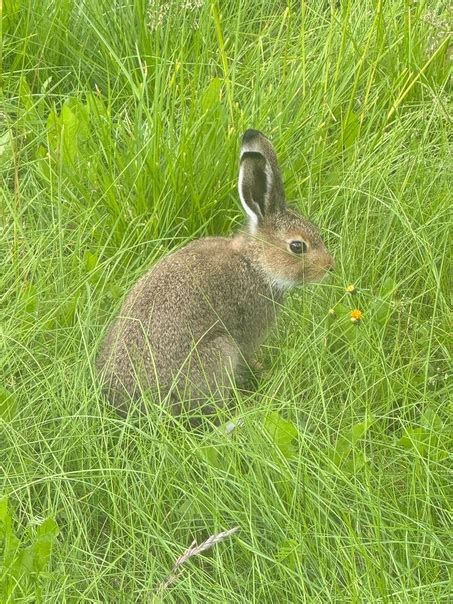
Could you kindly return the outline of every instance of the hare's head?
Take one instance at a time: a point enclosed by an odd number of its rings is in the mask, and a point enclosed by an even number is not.
[[[270,142],[261,132],[254,130],[247,130],[243,136],[240,161],[239,181],[238,185],[241,201],[248,218],[249,236],[253,238],[259,250],[259,264],[273,284],[283,288],[293,287],[300,284],[318,281],[334,266],[334,261],[324,244],[316,227],[310,222],[295,211],[287,207],[281,175],[275,152]]]

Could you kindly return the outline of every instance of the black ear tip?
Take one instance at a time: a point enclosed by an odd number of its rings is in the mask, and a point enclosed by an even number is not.
[[[260,136],[264,136],[260,131],[253,129],[247,129],[243,135],[242,139],[242,143],[244,144],[251,141],[255,138]]]

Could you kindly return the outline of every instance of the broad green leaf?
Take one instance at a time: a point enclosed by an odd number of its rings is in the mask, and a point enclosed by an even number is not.
[[[223,467],[222,459],[217,448],[213,446],[206,446],[199,449],[199,452],[202,458],[204,458],[209,465],[213,467],[219,468]]]
[[[295,442],[300,433],[294,423],[281,417],[277,412],[272,412],[267,414],[264,421],[264,427],[269,434],[272,440],[286,459],[291,459],[297,456],[297,448]]]
[[[364,467],[367,462],[367,460],[363,452],[355,449],[353,449],[350,455],[342,461],[341,465],[341,469],[346,473],[352,475],[356,474]]]
[[[8,421],[12,420],[16,413],[17,407],[17,400],[14,394],[6,389],[6,388],[0,385],[0,420]],[[0,519],[1,521],[1,514]]]
[[[118,284],[112,283],[108,285],[108,292],[112,299],[117,300],[121,298],[124,292],[123,293],[123,288],[121,288]]]
[[[86,98],[87,102],[86,106],[87,110],[87,119],[89,115],[99,116],[107,118],[109,117],[107,108],[106,108],[102,97],[92,92],[88,92]]]
[[[334,447],[331,451],[331,455],[330,456],[333,461],[338,465],[344,457],[346,457],[350,452],[352,448],[352,443],[348,438],[344,436],[340,436],[337,440]]]
[[[9,517],[8,506],[8,497],[4,497],[0,499],[0,522],[4,523],[5,524],[8,517]]]
[[[391,305],[387,302],[383,301],[378,301],[375,306],[374,316],[377,322],[381,327],[385,325],[392,314],[392,309]]]
[[[344,336],[350,343],[356,341],[359,334],[360,327],[360,323],[355,323],[350,320],[344,322],[342,328],[342,332]]]
[[[354,424],[350,429],[343,432],[338,437],[334,447],[329,452],[329,457],[336,465],[348,470],[352,470],[363,466],[366,460],[362,452],[356,449],[355,446],[365,435],[372,423],[372,418],[368,418],[362,422]]]
[[[58,309],[57,318],[58,323],[63,326],[72,325],[74,321],[74,317],[76,312],[78,301],[80,297],[80,292],[77,292],[72,298],[68,298]]]
[[[68,104],[64,104],[61,113],[61,122],[60,120],[61,127],[61,136],[63,143],[64,154],[62,159],[66,162],[74,163],[77,157],[78,149],[77,133],[79,124],[78,119],[76,115],[69,106]]]
[[[35,569],[34,567],[35,555],[31,545],[20,551],[17,557],[12,566],[12,568],[17,574],[19,576],[23,574],[29,574],[33,573]]]
[[[14,532],[12,524],[12,519],[8,503],[8,498],[6,497],[0,500],[0,558],[4,567],[8,567],[13,562],[20,543]]]
[[[59,115],[54,108],[50,111],[47,122],[48,140],[52,152],[60,156],[64,163],[72,165],[79,160],[83,151],[83,146],[90,136],[89,117],[89,108],[76,98],[70,97],[64,103]]]
[[[2,32],[3,35],[12,32],[13,28],[16,27],[17,21],[19,20],[21,12],[21,7],[23,0],[3,0],[3,15],[0,8],[0,13]]]
[[[433,425],[427,428],[420,426],[412,427],[410,426],[405,428],[402,436],[398,439],[396,444],[408,450],[416,451],[420,456],[429,457],[438,461],[445,459],[449,456],[449,451],[451,448],[451,434],[443,428],[441,422],[439,425],[440,418],[433,418]]]
[[[276,560],[280,562],[289,568],[294,569],[297,565],[298,561],[298,557],[297,553],[300,548],[300,544],[294,539],[285,539],[280,545],[278,550],[275,556]]]
[[[333,316],[340,317],[345,317],[350,315],[350,309],[345,305],[341,303],[339,303],[335,305],[334,309],[335,315]]]
[[[351,441],[354,445],[356,443],[361,439],[362,439],[368,430],[372,423],[372,419],[368,418],[368,419],[362,422],[354,424],[351,429]]]
[[[49,113],[47,120],[47,126],[46,124],[48,142],[51,151],[55,153],[59,153],[61,140],[61,127],[60,125],[61,121],[54,107],[52,107]]]
[[[393,278],[389,277],[384,281],[382,285],[380,290],[380,294],[382,297],[386,297],[395,293],[397,288],[397,284],[395,280]]]
[[[99,257],[88,250],[84,252],[84,264],[87,272],[89,272],[94,271],[97,267],[99,263]]]
[[[404,433],[397,442],[398,445],[403,447],[407,449],[415,449],[420,455],[424,456],[427,450],[427,442],[429,435],[427,431],[422,427],[408,427],[404,429]]]
[[[425,410],[420,419],[420,422],[423,427],[429,430],[433,430],[437,433],[440,434],[443,428],[443,423],[441,419],[435,412],[433,409],[429,408]]]
[[[48,149],[41,144],[36,151],[37,167],[41,175],[46,181],[50,180],[51,176],[51,169],[49,164],[49,160]]]
[[[37,534],[38,538],[47,538],[54,539],[60,532],[57,522],[51,517],[49,517],[40,524],[37,529]]]
[[[24,308],[25,312],[30,314],[34,313],[37,307],[38,298],[37,294],[37,290],[36,286],[32,283],[28,283],[22,288],[21,296],[25,303],[25,307]]]
[[[193,501],[191,497],[187,497],[183,502],[178,508],[178,514],[181,521],[189,523],[196,517],[196,509],[194,505],[193,506]]]
[[[29,85],[24,76],[21,76],[19,84],[19,99],[22,106],[28,111],[33,110],[34,108],[34,104],[32,94]]]
[[[47,518],[37,529],[36,541],[31,546],[34,558],[34,569],[40,573],[47,565],[51,550],[56,537],[59,533],[59,529],[55,520],[51,518]]]
[[[78,138],[80,143],[85,142],[90,136],[89,116],[90,114],[89,106],[81,101],[77,98],[73,97],[69,97],[65,103],[63,108],[66,107],[71,110],[72,114],[76,117],[77,133]]]
[[[425,325],[420,325],[417,330],[416,339],[417,344],[423,347],[425,346],[429,346],[431,341],[431,333],[429,328]]]
[[[344,148],[351,146],[357,139],[359,135],[360,131],[360,121],[357,115],[354,111],[350,110],[346,115],[342,122],[341,141]]]
[[[0,167],[6,168],[7,164],[12,161],[13,157],[13,139],[12,134],[10,129],[6,129],[3,133],[0,134]]]
[[[210,82],[204,91],[202,96],[201,105],[204,112],[208,111],[211,107],[220,102],[220,95],[222,83],[219,77],[214,77]]]

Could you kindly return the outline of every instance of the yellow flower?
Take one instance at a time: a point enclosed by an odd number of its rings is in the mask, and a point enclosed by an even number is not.
[[[355,292],[356,288],[354,284],[349,284],[345,289],[346,293],[347,293],[351,294]]]
[[[363,313],[362,311],[358,309],[353,309],[355,310],[351,311],[351,321],[354,322],[358,322],[362,319],[363,315]]]

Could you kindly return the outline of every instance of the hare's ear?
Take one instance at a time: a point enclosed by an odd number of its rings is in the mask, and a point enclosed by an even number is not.
[[[269,140],[261,133],[255,130],[247,130],[243,136],[240,160],[240,166],[238,187],[242,204],[251,222],[251,226],[255,227],[266,217],[284,211],[286,204],[281,176],[275,152]]]

